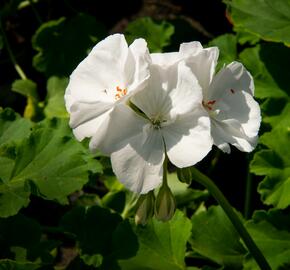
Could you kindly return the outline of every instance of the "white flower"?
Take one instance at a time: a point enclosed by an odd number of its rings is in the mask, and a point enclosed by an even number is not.
[[[198,82],[202,89],[203,95],[203,106],[206,109],[211,120],[211,134],[215,145],[225,152],[230,153],[230,143],[242,151],[249,152],[253,150],[256,146],[261,119],[259,104],[253,99],[254,89],[253,78],[241,63],[233,62],[222,69],[215,75],[215,69],[218,57],[218,48],[214,47],[203,49],[199,42],[182,43],[179,52],[164,54],[151,54],[153,62],[157,61],[164,66],[184,59],[198,80]]]
[[[206,111],[202,105],[202,92],[195,77],[183,61],[166,67],[155,64],[150,67],[150,79],[145,89],[133,95],[130,101],[141,110],[145,117],[141,116],[127,106],[119,104],[111,114],[111,119],[107,123],[109,129],[115,132],[98,132],[99,140],[104,142],[100,145],[96,136],[93,141],[99,146],[102,152],[111,155],[112,168],[119,179],[126,187],[135,192],[146,193],[155,188],[161,183],[163,175],[162,165],[166,154],[171,162],[178,167],[187,167],[193,165],[199,161],[210,151],[212,144],[210,133],[210,121]]]
[[[108,119],[113,108],[120,103],[125,102],[129,98],[131,94],[144,88],[149,77],[149,69],[148,67],[150,58],[145,40],[141,39],[136,40],[128,47],[124,36],[120,34],[116,34],[108,37],[96,45],[89,54],[77,67],[70,76],[69,84],[66,90],[65,97],[66,108],[70,114],[70,125],[73,129],[74,134],[79,141],[86,137],[92,137],[101,130],[105,130],[104,122]],[[105,131],[110,133],[110,130]]]

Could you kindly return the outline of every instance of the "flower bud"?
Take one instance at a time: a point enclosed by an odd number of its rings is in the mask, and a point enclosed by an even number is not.
[[[167,184],[163,184],[158,193],[155,204],[155,215],[157,219],[162,221],[164,222],[170,220],[173,216],[175,211],[176,205],[174,196],[171,191]]]
[[[184,183],[191,184],[192,180],[192,176],[191,169],[190,167],[185,167],[187,168],[177,168],[177,176],[180,181]]]
[[[147,225],[146,224],[151,217],[152,219],[152,217],[154,213],[154,209],[155,197],[153,191],[150,191],[150,192],[144,195],[141,195],[137,203],[137,210],[135,216],[135,222],[138,226],[139,224],[143,225]]]

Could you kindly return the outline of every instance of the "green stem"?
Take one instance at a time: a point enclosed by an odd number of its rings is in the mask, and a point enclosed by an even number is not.
[[[24,80],[28,78],[27,77],[22,69],[17,62],[11,49],[5,32],[3,28],[1,20],[0,21],[0,27],[3,38],[4,43],[8,53],[11,61],[13,64],[16,71],[20,77],[20,78]]]
[[[221,154],[221,151],[220,150],[215,148],[214,152],[215,150],[214,156],[211,162],[207,173],[210,174],[211,174],[216,166],[216,164],[217,164]]]
[[[129,217],[132,210],[136,205],[136,203],[138,199],[139,196],[135,195],[137,194],[132,194],[129,202],[125,204],[125,206],[121,214],[122,218],[124,219]]]
[[[250,172],[248,170],[246,181],[246,190],[245,197],[244,214],[245,218],[248,219],[250,218],[251,200],[252,192],[252,176]]]
[[[261,252],[249,234],[237,215],[228,201],[224,196],[217,186],[216,186],[212,180],[202,173],[193,167],[192,170],[193,180],[194,180],[206,187],[211,194],[213,196],[223,209],[232,223],[247,247],[259,266],[263,270],[271,270],[270,266]]]
[[[30,5],[32,10],[35,15],[36,18],[39,23],[39,24],[43,24],[41,23],[43,22],[34,4],[33,0],[29,0]]]
[[[163,181],[162,185],[164,185],[168,186],[167,175],[167,167],[168,159],[166,155],[164,160],[163,167]]]

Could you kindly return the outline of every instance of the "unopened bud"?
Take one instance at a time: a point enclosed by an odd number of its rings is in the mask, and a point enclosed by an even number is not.
[[[157,196],[155,204],[155,215],[158,220],[164,221],[164,222],[169,220],[173,217],[176,207],[175,198],[167,184],[164,184],[160,189]]]
[[[177,176],[180,181],[184,183],[191,184],[192,180],[192,175],[191,168],[189,167],[185,167],[187,168],[178,168],[177,171]]]
[[[138,226],[139,224],[143,225],[147,225],[146,224],[151,217],[152,219],[152,217],[154,213],[154,209],[155,197],[153,191],[150,191],[150,192],[144,195],[141,195],[137,203],[137,210],[135,216],[135,222]]]

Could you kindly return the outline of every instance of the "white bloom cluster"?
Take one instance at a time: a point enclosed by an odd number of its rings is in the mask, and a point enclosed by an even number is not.
[[[224,67],[215,75],[215,69],[219,52],[217,47],[203,48],[199,42],[182,43],[178,52],[149,54],[145,40],[137,39],[129,47],[123,35],[115,34],[98,43],[89,54],[72,73],[65,95],[66,107],[70,115],[70,124],[77,139],[90,138],[90,147],[92,151],[98,149],[107,155],[111,155],[112,168],[118,178],[128,188],[134,192],[144,194],[155,188],[162,182],[163,172],[162,166],[166,155],[171,163],[180,168],[191,166],[202,160],[215,145],[225,152],[230,153],[230,144],[247,153],[255,148],[260,122],[260,107],[253,97],[254,91],[253,79],[241,63],[234,62]]]

